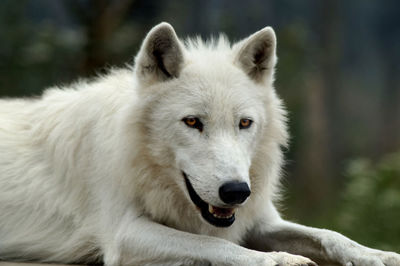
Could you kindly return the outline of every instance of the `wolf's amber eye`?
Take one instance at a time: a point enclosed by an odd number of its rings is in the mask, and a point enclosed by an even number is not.
[[[198,129],[201,132],[203,129],[203,125],[200,120],[199,118],[190,116],[182,119],[183,122],[189,127]]]
[[[188,126],[193,127],[196,123],[196,121],[197,123],[196,118],[187,118],[186,117],[185,122]]]
[[[239,124],[239,128],[242,129],[246,129],[250,127],[251,126],[253,121],[249,119],[241,119]]]

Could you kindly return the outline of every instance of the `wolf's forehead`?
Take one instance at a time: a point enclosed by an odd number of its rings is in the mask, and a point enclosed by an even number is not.
[[[181,94],[182,104],[183,110],[190,113],[216,117],[217,116],[250,115],[254,109],[262,104],[257,88],[252,88],[252,84],[245,79],[241,79],[238,75],[233,75],[236,73],[231,73],[227,75],[219,75],[213,71],[202,72],[198,72],[194,74],[189,74],[182,77],[185,81],[181,84],[179,94]]]

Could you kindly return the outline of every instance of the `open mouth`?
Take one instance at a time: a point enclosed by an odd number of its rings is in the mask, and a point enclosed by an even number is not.
[[[223,208],[214,206],[203,201],[195,191],[189,180],[184,172],[182,172],[185,179],[186,186],[188,190],[190,198],[196,206],[200,209],[202,216],[206,221],[215,226],[220,227],[227,227],[233,224],[235,220],[235,208]]]

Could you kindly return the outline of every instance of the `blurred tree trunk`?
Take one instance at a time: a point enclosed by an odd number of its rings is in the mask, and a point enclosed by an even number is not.
[[[300,170],[301,176],[305,178],[304,188],[310,202],[318,202],[328,193],[329,187],[329,182],[331,175],[331,171],[329,141],[329,132],[328,125],[329,121],[326,108],[326,87],[321,73],[317,72],[312,76],[310,76],[307,82],[306,108],[305,137],[306,142],[301,151],[300,149],[300,165],[303,167]]]
[[[104,67],[109,59],[107,52],[107,42],[111,40],[113,34],[116,29],[126,17],[134,0],[90,0],[86,1],[68,0],[66,2],[67,7],[85,29],[86,37],[86,44],[84,50],[84,58],[81,64],[80,72],[85,75],[90,75],[101,68]]]
[[[377,138],[377,144],[378,146],[376,150],[378,153],[379,157],[388,153],[399,151],[400,147],[400,81],[399,77],[400,69],[398,59],[393,55],[397,52],[387,47],[383,47],[384,55],[383,57],[386,62],[384,72],[384,81],[382,90],[383,92],[381,102],[380,128]]]
[[[305,139],[307,142],[300,151],[300,165],[302,165],[301,174],[305,179],[305,192],[308,196],[309,203],[314,203],[316,207],[323,199],[327,197],[332,190],[333,178],[338,171],[335,170],[334,159],[334,155],[337,150],[338,141],[335,136],[335,111],[337,107],[335,101],[338,93],[339,53],[338,19],[339,17],[338,2],[335,0],[321,1],[316,11],[318,15],[316,21],[322,22],[315,27],[319,38],[318,43],[317,52],[313,51],[317,58],[316,62],[311,62],[312,66],[312,72],[307,80],[306,87],[306,102],[307,106],[306,113],[306,122]]]

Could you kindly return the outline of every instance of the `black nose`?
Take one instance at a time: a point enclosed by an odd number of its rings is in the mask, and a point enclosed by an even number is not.
[[[244,182],[228,182],[224,184],[219,188],[219,195],[222,201],[227,204],[231,204],[230,205],[243,203],[251,193],[249,186]]]

